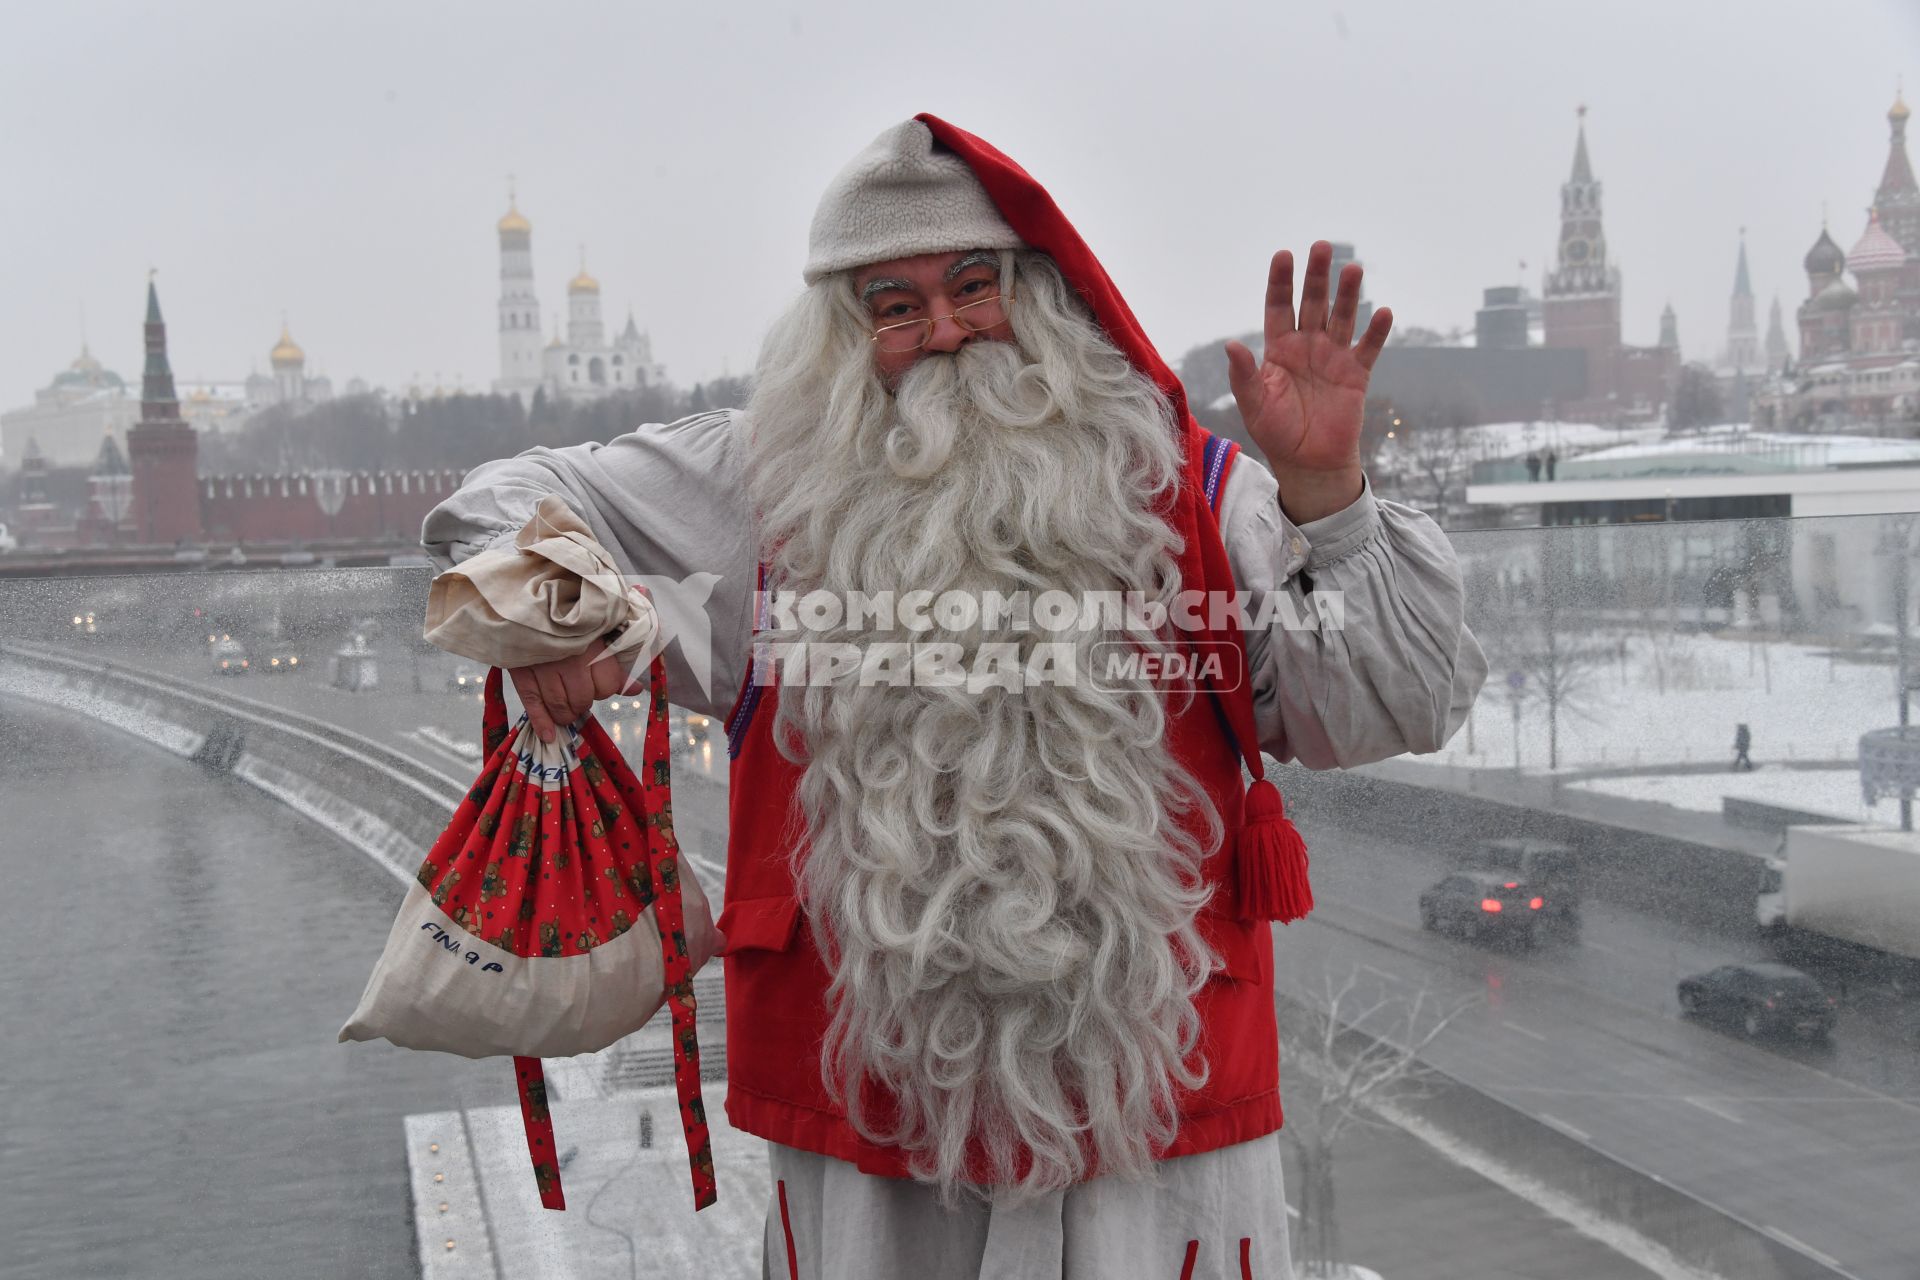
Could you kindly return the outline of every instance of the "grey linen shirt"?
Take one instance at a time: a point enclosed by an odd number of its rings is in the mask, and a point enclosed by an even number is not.
[[[1487,673],[1485,657],[1463,621],[1464,600],[1455,553],[1442,532],[1425,514],[1373,496],[1370,484],[1346,510],[1296,527],[1281,510],[1275,477],[1244,450],[1233,465],[1221,503],[1220,524],[1236,586],[1248,594],[1250,614],[1270,591],[1289,592],[1294,608],[1277,610],[1274,626],[1247,634],[1260,745],[1275,757],[1317,768],[1350,767],[1403,753],[1436,751],[1461,724]],[[690,665],[686,638],[665,652],[672,700],[693,711],[724,718],[746,677],[757,579],[757,541],[745,483],[745,415],[718,411],[640,428],[606,443],[535,449],[476,467],[423,521],[422,543],[440,569],[511,542],[546,494],[558,495],[584,520],[626,575],[682,582],[697,573],[718,575],[706,600],[712,667],[704,673]],[[1288,627],[1283,620],[1314,618],[1307,591],[1339,592],[1345,607],[1341,629]]]

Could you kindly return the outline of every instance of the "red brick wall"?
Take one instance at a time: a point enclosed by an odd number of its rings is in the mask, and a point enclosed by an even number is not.
[[[417,538],[425,515],[461,483],[460,471],[355,473],[344,477],[346,491],[335,515],[329,517],[320,504],[315,476],[204,476],[200,481],[201,522],[209,539],[234,539],[241,542],[274,542],[348,538]]]

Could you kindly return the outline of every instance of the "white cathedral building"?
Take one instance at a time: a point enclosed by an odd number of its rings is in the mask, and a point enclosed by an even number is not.
[[[510,194],[510,209],[498,222],[502,285],[499,305],[500,373],[494,390],[528,399],[542,387],[550,397],[589,399],[663,382],[665,370],[652,359],[650,339],[637,328],[630,309],[624,330],[609,340],[603,319],[600,283],[585,269],[584,256],[580,271],[568,284],[567,322],[564,339],[557,324],[552,339],[544,343],[532,266],[531,225]]]

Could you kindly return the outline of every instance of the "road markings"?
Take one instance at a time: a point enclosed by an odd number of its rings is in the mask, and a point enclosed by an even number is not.
[[[1841,1265],[1838,1260],[1810,1246],[1778,1228],[1769,1225],[1761,1228],[1769,1235],[1786,1245],[1803,1253],[1814,1260],[1832,1269],[1841,1270]]]
[[[1550,1114],[1542,1112],[1538,1114],[1538,1119],[1566,1135],[1584,1143],[1591,1141],[1591,1135],[1565,1122]]]
[[[458,761],[461,765],[471,768],[482,762],[477,758],[468,758],[444,741],[435,736],[430,736],[421,729],[402,732],[401,736],[419,745],[424,746],[444,756]]]
[[[1503,1021],[1502,1025],[1508,1029],[1529,1037],[1537,1041],[1545,1043],[1549,1041],[1549,1037],[1510,1021]]]
[[[1698,1096],[1686,1095],[1682,1100],[1704,1111],[1735,1123],[1745,1124],[1744,1119],[1736,1114],[1718,1108],[1708,1103]]]

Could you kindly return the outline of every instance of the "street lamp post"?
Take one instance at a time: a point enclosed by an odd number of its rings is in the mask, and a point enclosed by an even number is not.
[[[1510,672],[1507,678],[1513,717],[1514,769],[1517,776],[1521,770],[1521,729],[1522,695],[1526,678],[1524,672],[1517,670]]]
[[[1876,553],[1893,556],[1891,590],[1896,639],[1895,674],[1898,719],[1896,727],[1868,732],[1861,738],[1861,774],[1864,796],[1869,805],[1888,794],[1897,798],[1900,806],[1900,823],[1902,831],[1913,831],[1913,797],[1920,784],[1920,737],[1910,737],[1910,694],[1915,683],[1909,647],[1911,596],[1909,570],[1911,533],[1917,519],[1914,515],[1886,516]]]

